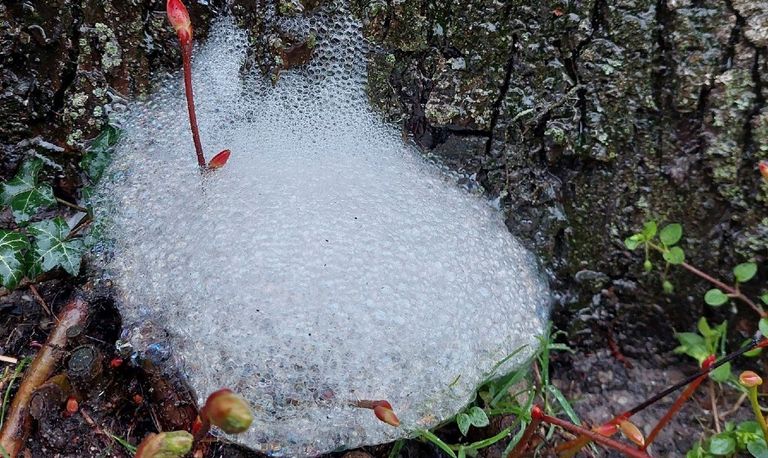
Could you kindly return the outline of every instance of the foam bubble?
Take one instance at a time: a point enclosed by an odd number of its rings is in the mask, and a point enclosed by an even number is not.
[[[232,439],[274,455],[306,455],[392,440],[417,427],[429,427],[457,412],[497,362],[520,347],[527,346],[501,369],[510,370],[531,354],[544,327],[550,295],[531,255],[508,233],[500,215],[481,197],[470,195],[434,165],[426,162],[369,108],[365,94],[364,46],[359,26],[342,7],[319,12],[307,26],[318,32],[316,54],[306,69],[283,73],[275,88],[258,74],[240,74],[247,45],[246,35],[224,20],[214,24],[212,37],[195,51],[194,81],[202,139],[208,156],[229,147],[233,155],[225,167],[203,178],[196,167],[180,76],[166,84],[148,101],[134,104],[124,122],[125,134],[99,195],[98,215],[113,246],[104,267],[117,286],[128,337],[137,350],[145,350],[165,329],[169,346],[201,400],[212,391],[226,386],[244,395],[254,406],[256,420],[250,432]],[[348,406],[356,399],[389,399],[404,426],[398,430],[376,420],[371,411]]]

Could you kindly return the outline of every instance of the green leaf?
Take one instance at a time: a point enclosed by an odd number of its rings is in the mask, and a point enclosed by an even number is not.
[[[757,264],[750,262],[740,264],[733,268],[733,272],[735,277],[738,282],[743,283],[748,281],[754,277],[757,272]]]
[[[728,380],[731,376],[731,364],[732,363],[728,362],[714,370],[710,372],[709,377],[713,380],[717,382],[724,382]]]
[[[112,149],[119,139],[120,131],[111,125],[108,125],[92,142],[80,163],[81,169],[85,171],[93,183],[98,182],[102,177],[105,170],[112,161]]]
[[[673,247],[663,253],[663,257],[667,262],[671,264],[676,265],[682,264],[685,260],[685,256],[684,252],[681,248],[677,247]]]
[[[452,458],[457,458],[456,455],[449,445],[447,444],[434,434],[428,430],[420,429],[416,431],[419,435],[428,440],[440,448],[445,453]]]
[[[568,401],[565,395],[554,385],[547,385],[547,387],[552,394],[558,402],[567,416],[568,416],[572,423],[577,425],[581,425],[581,422],[578,416]]]
[[[768,448],[764,440],[760,440],[759,439],[747,443],[747,449],[752,456],[756,458],[768,458]]]
[[[700,334],[705,337],[713,335],[713,331],[705,317],[701,317],[697,323],[697,328]],[[715,334],[717,334],[716,331]]]
[[[625,239],[624,243],[626,247],[630,250],[635,250],[644,240],[643,236],[640,234],[635,234]]]
[[[467,412],[471,425],[479,428],[483,427],[488,426],[489,420],[486,414],[482,408],[474,406]]]
[[[669,294],[675,293],[674,292],[674,286],[670,281],[666,280],[664,280],[663,285],[662,283],[664,293]]]
[[[682,230],[682,226],[676,223],[674,224],[670,224],[664,227],[660,232],[659,237],[662,243],[667,246],[671,246],[677,243],[681,239],[683,231]]]
[[[0,230],[0,284],[9,289],[15,288],[19,283],[23,277],[26,269],[24,264],[25,258],[25,253],[29,248],[29,242],[26,236],[15,232]]]
[[[744,353],[743,356],[748,357],[755,357],[759,356],[762,352],[762,348],[758,347]],[[742,348],[748,345],[752,342],[752,339],[746,339],[741,343],[740,347]],[[768,326],[768,322],[767,322],[765,326]],[[763,321],[763,319],[760,320]],[[761,332],[762,334],[762,329]]]
[[[20,169],[14,178],[3,184],[0,193],[3,204],[11,207],[14,219],[18,223],[26,222],[39,211],[54,205],[56,201],[50,186],[37,184],[37,179],[43,165],[42,160],[36,158],[22,164]]]
[[[759,321],[759,330],[761,334],[765,337],[768,337],[768,318],[761,318]]]
[[[686,332],[684,333],[676,333],[675,336],[677,338],[681,345],[675,348],[674,352],[680,354],[685,354],[693,358],[700,363],[709,356],[710,352],[708,351],[705,339],[698,334]]]
[[[57,267],[61,267],[71,275],[78,275],[83,249],[83,242],[79,239],[66,239],[70,231],[65,221],[60,216],[53,219],[46,220],[30,225],[29,232],[34,237],[33,246],[33,259],[31,269],[32,276],[36,276],[42,273],[47,272]]]
[[[459,430],[463,436],[466,436],[468,432],[471,425],[471,421],[469,415],[465,413],[461,413],[456,416],[456,422],[458,426]]]
[[[728,455],[735,452],[736,444],[734,440],[729,433],[723,433],[715,435],[711,438],[709,446],[709,452],[713,454],[722,456],[724,455]]]
[[[655,221],[649,221],[644,224],[643,229],[640,233],[644,236],[645,240],[649,241],[653,239],[657,232],[657,225]]]
[[[727,302],[729,297],[719,289],[715,288],[707,291],[704,298],[706,303],[711,306],[720,306]]]
[[[765,304],[768,305],[768,293],[764,293],[764,294],[760,296],[761,301]]]

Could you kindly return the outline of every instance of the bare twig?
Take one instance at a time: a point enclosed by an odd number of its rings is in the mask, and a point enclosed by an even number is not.
[[[715,428],[716,433],[721,433],[720,421],[718,413],[716,395],[715,390],[714,381],[710,379],[708,389],[709,393],[711,410],[714,422]]]
[[[81,212],[88,212],[88,209],[76,204],[67,201],[60,198],[56,197],[57,202]]]
[[[18,359],[13,357],[2,355],[0,355],[0,362],[2,362],[12,364],[16,364],[18,363]]]
[[[58,323],[58,318],[52,313],[46,302],[43,298],[39,293],[37,289],[33,283],[30,283],[29,286],[30,291],[42,308],[46,311],[49,316],[53,316]]]
[[[35,390],[50,377],[64,352],[67,341],[67,330],[73,326],[82,324],[86,320],[88,307],[86,302],[79,296],[75,296],[66,306],[60,315],[60,321],[51,333],[45,346],[43,346],[26,372],[15,396],[7,418],[0,433],[0,444],[11,458],[16,458],[20,451],[25,441],[29,431],[30,422],[28,414],[29,410],[29,403]]]
[[[743,402],[747,399],[748,395],[747,393],[742,393],[735,403],[734,403],[732,408],[719,415],[722,420],[731,415],[740,409]]]

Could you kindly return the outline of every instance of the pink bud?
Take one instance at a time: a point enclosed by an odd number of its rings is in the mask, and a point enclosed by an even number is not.
[[[757,387],[763,383],[762,379],[759,375],[752,371],[745,371],[740,374],[739,380],[741,385],[748,388]]]
[[[192,36],[192,28],[189,14],[185,6],[181,0],[167,0],[167,14],[169,21],[177,33],[180,40],[183,44],[190,43]]]
[[[215,169],[224,166],[227,162],[232,152],[228,149],[226,149],[217,154],[209,161],[208,166],[209,169]]]
[[[379,420],[390,425],[394,427],[398,427],[401,423],[391,408],[388,408],[382,405],[377,405],[379,406],[374,407],[374,413]]]

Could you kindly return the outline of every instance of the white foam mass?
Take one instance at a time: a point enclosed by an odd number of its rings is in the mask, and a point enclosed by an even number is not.
[[[334,16],[322,13],[308,21],[319,45],[308,68],[283,73],[275,87],[256,73],[244,75],[241,69],[247,46],[246,36],[225,19],[214,24],[212,38],[195,49],[194,80],[202,138],[208,157],[227,147],[233,155],[225,167],[202,178],[196,166],[180,75],[167,83],[149,101],[134,104],[123,123],[125,132],[101,189],[98,213],[113,247],[105,268],[119,290],[119,300],[129,341],[141,352],[159,337],[152,329],[167,330],[166,346],[200,398],[224,386],[244,395],[255,409],[255,421],[249,432],[230,439],[273,455],[300,456],[393,440],[418,427],[430,427],[460,411],[496,363],[522,346],[527,346],[499,370],[511,370],[532,353],[545,324],[550,294],[530,254],[508,233],[501,216],[483,199],[457,187],[456,180],[426,161],[370,109],[365,93],[363,44],[360,28],[343,10]],[[350,407],[349,401],[387,399],[403,423],[398,429],[377,421],[371,410]]]

